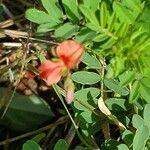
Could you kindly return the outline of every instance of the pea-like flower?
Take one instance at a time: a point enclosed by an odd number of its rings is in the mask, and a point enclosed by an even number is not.
[[[56,54],[58,58],[58,60],[57,62],[53,62],[49,60],[47,60],[43,63],[40,65],[39,69],[40,73],[40,77],[45,80],[45,82],[49,85],[51,85],[60,81],[62,74],[63,76],[64,70],[69,70],[74,68],[80,61],[82,55],[84,51],[84,47],[79,43],[74,40],[67,40],[61,43],[61,44],[57,46],[56,50]]]
[[[63,42],[57,47],[56,52],[57,56],[62,60],[68,69],[73,69],[80,61],[82,55],[84,51],[84,49],[82,45],[77,42],[73,40],[68,40]]]

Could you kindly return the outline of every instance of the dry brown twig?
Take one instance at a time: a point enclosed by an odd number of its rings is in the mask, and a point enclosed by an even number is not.
[[[24,15],[20,15],[15,17],[14,17],[10,19],[6,20],[2,22],[0,22],[0,29],[8,28],[9,27],[21,22],[24,21],[24,17],[23,19]]]
[[[19,38],[27,39],[28,37],[28,33],[27,32],[12,30],[4,29],[0,29],[0,33],[11,37],[14,38],[16,38],[21,39]],[[29,38],[29,41],[35,41],[45,43],[52,45],[58,45],[58,43],[56,42],[39,39],[35,38],[32,37],[32,35],[35,33],[31,33],[31,35]]]

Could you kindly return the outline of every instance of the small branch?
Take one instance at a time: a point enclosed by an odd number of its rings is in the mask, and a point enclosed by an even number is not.
[[[59,119],[54,123],[49,125],[38,129],[38,130],[26,133],[19,136],[8,139],[5,140],[0,142],[0,145],[3,145],[17,141],[26,137],[28,137],[42,132],[46,130],[48,130],[53,127],[56,126],[57,126],[66,122],[67,120],[67,118],[65,117],[63,117]]]
[[[4,43],[0,43],[0,46],[5,47],[22,47],[23,46],[22,43],[18,42],[2,42]]]
[[[6,20],[2,22],[0,22],[0,29],[7,28],[17,23],[19,23],[24,20],[23,16],[25,15],[20,15],[11,19]]]
[[[2,33],[13,38],[18,38],[29,39],[29,41],[35,41],[49,44],[58,45],[58,43],[56,42],[44,40],[31,37],[32,36],[33,36],[34,33],[29,33],[32,35],[29,37],[28,38],[28,33],[27,32],[12,30],[4,29],[0,29],[0,33]]]
[[[76,131],[73,125],[72,124],[69,130],[67,135],[66,135],[65,139],[69,146],[70,146],[75,136],[76,132]]]
[[[14,16],[6,6],[6,5],[2,3],[1,6],[3,7],[4,11],[10,18],[14,18]],[[15,24],[20,28],[21,28],[21,25],[18,23]]]

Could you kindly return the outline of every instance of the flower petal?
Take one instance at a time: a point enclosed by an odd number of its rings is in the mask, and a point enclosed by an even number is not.
[[[49,75],[46,81],[47,85],[51,85],[60,81],[61,77],[61,73],[59,72],[61,72],[61,68],[57,68],[53,70]]]
[[[84,47],[79,43],[74,40],[67,40],[63,42],[57,47],[56,52],[58,57],[63,61],[66,66],[70,69],[74,68],[76,64],[77,65],[80,61],[81,57],[84,51]]]
[[[38,70],[42,72],[48,69],[52,69],[59,65],[59,62],[56,63],[49,60],[46,60],[45,62],[40,65],[38,69],[40,69]]]
[[[52,85],[53,83],[57,83],[61,78],[61,72],[62,70],[65,66],[63,62],[62,61],[56,62],[48,61],[48,60],[46,61],[42,64],[41,65],[39,68],[40,73],[40,77],[45,80],[45,81],[48,85]]]

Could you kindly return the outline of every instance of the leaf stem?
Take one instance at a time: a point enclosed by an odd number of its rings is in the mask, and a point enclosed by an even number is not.
[[[66,104],[65,104],[63,99],[60,93],[59,92],[58,88],[57,87],[55,83],[54,85],[52,85],[53,88],[59,98],[67,113],[75,128],[76,129],[78,129],[78,127],[72,117],[67,107],[66,108]]]

